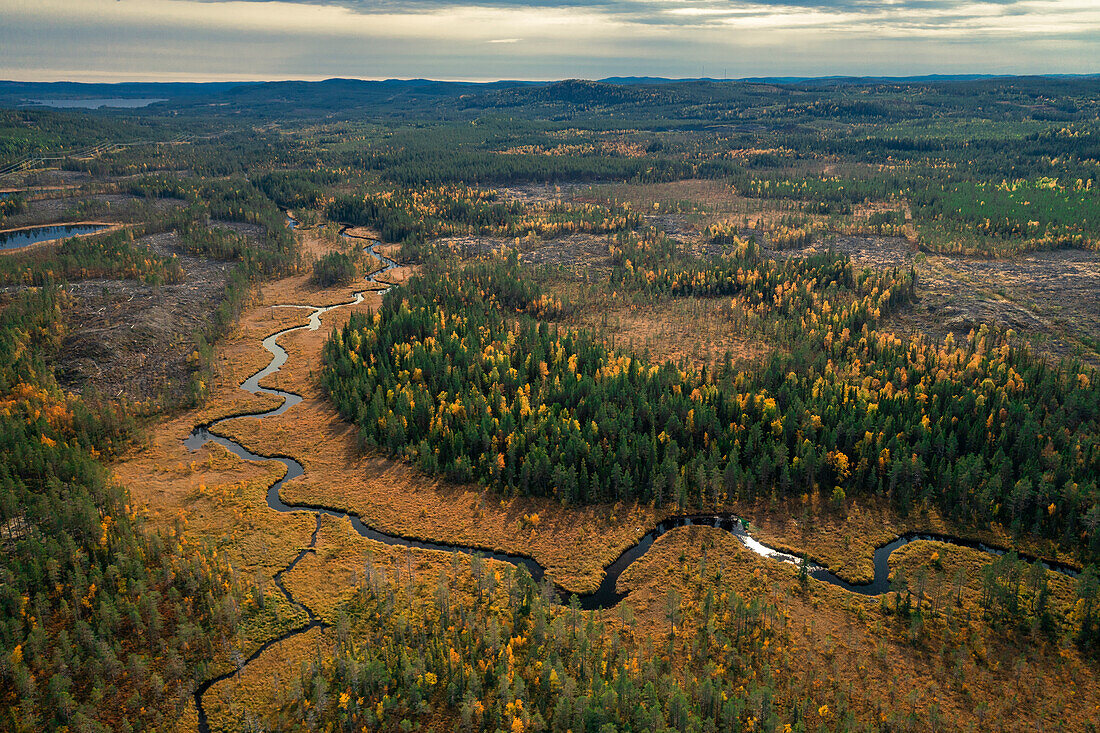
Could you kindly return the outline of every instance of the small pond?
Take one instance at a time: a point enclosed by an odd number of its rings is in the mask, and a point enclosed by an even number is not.
[[[28,246],[40,242],[79,235],[93,233],[105,229],[108,225],[98,224],[87,224],[85,225],[50,225],[5,232],[0,232],[0,250],[10,250]]]

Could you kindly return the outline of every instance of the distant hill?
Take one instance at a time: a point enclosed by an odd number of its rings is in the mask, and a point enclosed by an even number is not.
[[[107,84],[0,81],[0,107],[21,107],[36,99],[153,98],[167,100],[140,110],[126,110],[125,114],[162,114],[166,109],[183,115],[303,118],[340,115],[391,117],[450,118],[492,111],[553,120],[569,119],[576,114],[609,114],[614,110],[640,119],[659,110],[687,119],[717,121],[735,110],[758,104],[763,94],[771,97],[773,102],[807,102],[806,95],[818,95],[830,89],[860,87],[876,88],[937,85],[949,96],[963,97],[1009,89],[1024,97],[1034,97],[1052,89],[1094,89],[1100,82],[1100,75],[1003,76],[972,74],[901,77],[762,77],[733,80],[644,77],[611,77],[600,80],[461,82],[414,79],[367,80],[336,78],[320,81],[169,83],[148,82]],[[845,109],[821,107],[821,114],[882,117],[874,103],[849,100]]]
[[[805,84],[809,83],[832,84],[842,83],[863,84],[922,82],[950,82],[1018,78],[1018,75],[968,74],[947,75],[943,74],[908,76],[828,76],[816,77],[794,76],[719,78],[704,77],[690,78],[646,77],[609,77],[598,80],[605,83],[622,85],[651,84],[666,84],[693,81],[724,82],[741,82],[779,84]],[[1100,74],[1038,74],[1033,76],[1042,78],[1063,79],[1084,79],[1100,77]]]
[[[186,97],[207,96],[224,92],[234,88],[260,84],[260,82],[135,82],[113,83],[88,83],[61,81],[57,82],[36,82],[0,81],[0,100],[35,98],[147,98],[152,97],[173,99]]]

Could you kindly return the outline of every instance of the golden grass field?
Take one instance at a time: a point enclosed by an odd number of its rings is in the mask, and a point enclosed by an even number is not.
[[[299,677],[301,661],[327,651],[331,642],[320,628],[313,629],[288,638],[273,645],[233,676],[217,683],[208,690],[203,701],[212,731],[231,731],[248,730],[259,718],[262,711],[271,710],[288,699],[291,686]]]

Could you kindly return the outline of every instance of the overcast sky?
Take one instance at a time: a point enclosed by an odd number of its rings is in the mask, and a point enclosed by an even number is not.
[[[593,78],[620,75],[739,77],[789,75],[905,75],[935,73],[1100,73],[1100,0],[607,0],[601,4],[571,0],[197,0],[0,0],[0,78],[24,80],[135,81],[426,77],[467,80]]]

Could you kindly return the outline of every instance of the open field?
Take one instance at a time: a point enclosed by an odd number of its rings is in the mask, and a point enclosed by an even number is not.
[[[301,663],[330,651],[331,642],[319,627],[293,636],[275,644],[247,665],[236,675],[213,685],[204,697],[210,729],[219,733],[227,733],[255,726],[265,711],[285,702],[291,694],[291,686],[297,684]],[[181,721],[180,731],[194,730],[187,721]]]
[[[700,368],[722,363],[727,354],[733,362],[750,362],[768,353],[767,344],[743,326],[744,316],[727,298],[658,299],[648,302],[638,302],[625,293],[621,294],[606,287],[592,287],[570,278],[554,278],[548,289],[568,307],[569,315],[556,324],[565,327],[586,329],[595,332],[615,346],[648,355],[649,362],[661,363],[667,360]]]

